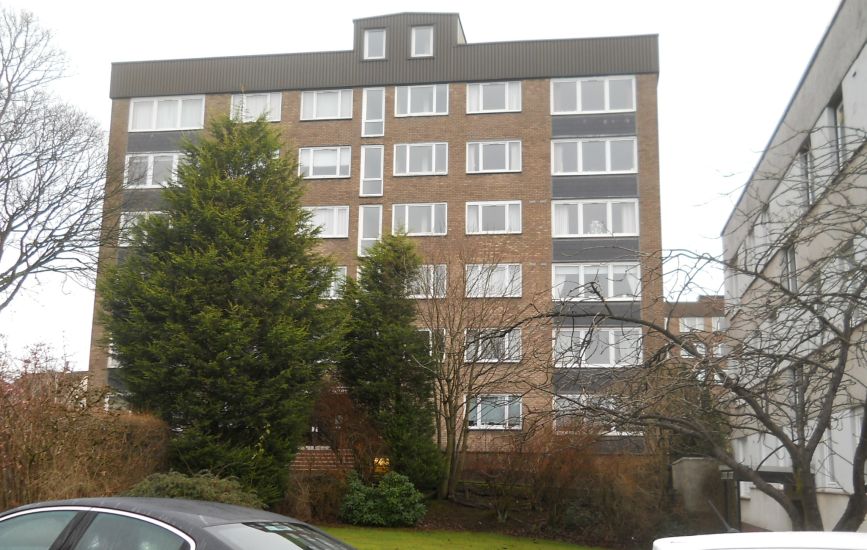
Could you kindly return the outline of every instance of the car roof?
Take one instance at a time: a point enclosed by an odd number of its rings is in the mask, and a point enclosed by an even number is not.
[[[221,503],[180,499],[133,497],[97,497],[42,502],[26,505],[0,514],[0,519],[9,514],[38,508],[68,506],[83,507],[98,507],[126,511],[159,520],[184,530],[193,530],[201,528],[232,523],[268,521],[303,523],[292,518],[267,511]]]
[[[653,545],[653,550],[720,550],[787,549],[810,550],[815,549],[838,550],[862,550],[867,548],[867,533],[839,532],[805,532],[768,532],[716,534],[665,538],[656,540]]]

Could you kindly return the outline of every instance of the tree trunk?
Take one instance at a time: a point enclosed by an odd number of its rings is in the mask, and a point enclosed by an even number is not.
[[[445,499],[449,498],[450,479],[451,479],[453,466],[455,459],[456,442],[454,424],[450,419],[446,419],[445,433],[446,443],[444,451],[444,465],[442,477],[437,489],[437,499]]]

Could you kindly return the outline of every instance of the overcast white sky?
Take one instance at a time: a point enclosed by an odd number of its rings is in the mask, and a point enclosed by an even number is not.
[[[0,7],[32,10],[44,26],[54,31],[56,45],[68,53],[71,75],[58,87],[63,99],[88,112],[107,129],[110,115],[109,82],[111,61],[124,61],[351,49],[354,18],[408,11],[459,12],[468,43],[639,34],[660,35],[659,110],[663,247],[719,252],[718,235],[738,193],[758,159],[839,4],[837,0],[537,0],[532,3],[440,0],[434,3],[414,0],[297,2],[264,0],[250,3],[196,0],[150,0],[144,3],[84,0],[0,0]],[[33,343],[46,342],[68,356],[77,368],[86,369],[93,307],[93,291],[44,277],[0,315],[0,329],[14,353]]]

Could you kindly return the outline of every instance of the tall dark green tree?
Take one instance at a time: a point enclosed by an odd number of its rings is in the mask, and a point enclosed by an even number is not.
[[[339,369],[341,379],[356,404],[364,408],[373,420],[388,448],[391,468],[409,477],[418,488],[431,488],[435,486],[440,474],[442,459],[434,441],[433,373],[430,367],[430,341],[428,333],[420,331],[414,324],[416,313],[415,301],[409,298],[410,286],[417,279],[421,261],[411,241],[404,236],[387,235],[368,250],[368,255],[360,260],[361,274],[358,282],[347,281],[343,302],[348,312],[344,356]]]
[[[323,366],[333,353],[336,338],[336,312],[320,299],[334,273],[332,264],[315,253],[316,233],[300,203],[303,187],[292,158],[274,155],[283,145],[267,122],[241,123],[224,118],[212,121],[200,141],[183,145],[186,160],[179,166],[177,184],[165,189],[163,213],[143,220],[131,231],[131,246],[123,262],[106,274],[100,287],[105,325],[129,392],[129,402],[136,407],[152,411],[168,421],[174,431],[173,466],[190,471],[207,469],[219,474],[231,474],[255,488],[264,501],[274,501],[283,496],[287,466],[302,439]]]

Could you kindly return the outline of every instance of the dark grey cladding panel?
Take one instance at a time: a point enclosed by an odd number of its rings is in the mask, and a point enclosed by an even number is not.
[[[604,304],[599,302],[554,302],[554,312],[560,316],[558,320],[561,326],[571,325],[576,326],[589,326],[596,316],[608,314],[623,318],[641,319],[641,301],[628,301],[616,302],[612,301]]]
[[[552,116],[552,138],[573,138],[591,136],[611,136],[636,135],[635,113],[618,113],[613,114],[572,115],[566,116]]]
[[[628,174],[624,175],[590,176],[552,176],[552,199],[584,199],[607,198],[633,198],[638,196],[638,174]]]
[[[566,262],[627,261],[639,259],[639,237],[624,237],[622,238],[559,238],[553,239],[553,262]]]
[[[221,93],[351,87],[438,82],[470,82],[474,81],[627,74],[658,73],[658,39],[656,35],[465,44],[459,20],[455,14],[399,14],[356,21],[355,49],[351,51],[324,52],[113,63],[109,97],[117,98],[206,93]],[[432,24],[435,28],[435,55],[430,58],[409,58],[409,25]],[[382,61],[366,61],[362,59],[363,28],[387,28],[387,59]]]
[[[164,207],[165,202],[162,193],[162,189],[156,188],[151,189],[125,189],[123,192],[122,210],[134,212],[153,211],[161,211]]]
[[[629,368],[617,368],[607,369],[578,367],[576,368],[556,368],[553,377],[553,389],[555,393],[560,395],[573,394],[592,394],[602,392],[608,385],[621,379],[629,373]]]
[[[131,132],[128,134],[127,153],[148,152],[172,152],[179,151],[181,143],[185,137],[193,141],[197,140],[200,134],[198,131],[163,131],[159,132]]]
[[[575,317],[569,316],[569,312],[575,311],[569,303],[563,304],[558,303],[555,307],[555,311],[561,316],[555,318],[553,322],[557,328],[582,327],[588,327],[594,320],[593,316],[583,317]],[[637,327],[642,326],[637,322],[630,322],[615,320],[596,319],[596,325],[600,327]],[[627,306],[631,302],[613,302],[609,304],[609,308],[613,314],[632,313],[632,308]],[[593,308],[584,310],[595,315],[599,310],[595,307],[600,305],[595,303]]]

